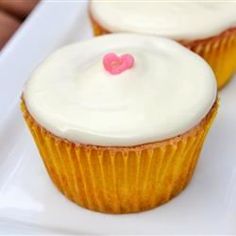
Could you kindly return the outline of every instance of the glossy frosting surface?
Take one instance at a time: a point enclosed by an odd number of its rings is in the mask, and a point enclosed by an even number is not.
[[[180,2],[174,1],[115,1],[117,0],[102,1],[92,0],[90,3],[90,9],[92,17],[105,29],[112,32],[131,32],[152,34],[160,36],[163,36],[178,40],[189,40],[206,38],[217,35],[230,28],[236,26],[236,1],[223,1],[219,2],[213,1],[184,1]]]
[[[88,41],[67,46],[56,51],[37,68],[25,86],[23,94],[28,110],[38,123],[57,136],[79,143],[107,146],[132,146],[167,139],[183,133],[195,126],[207,115],[216,98],[216,82],[212,71],[206,63],[199,57],[175,42],[167,39],[133,34],[112,34],[104,36],[97,37]],[[103,59],[106,54],[112,52],[119,56],[125,54],[133,55],[134,61],[133,67],[115,75],[110,73],[104,68]]]

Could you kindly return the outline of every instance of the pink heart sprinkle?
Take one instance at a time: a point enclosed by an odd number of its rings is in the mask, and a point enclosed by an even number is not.
[[[119,74],[128,69],[132,68],[134,64],[134,60],[133,56],[129,54],[125,54],[120,56],[118,56],[114,53],[109,53],[104,56],[103,61],[104,68],[111,74],[116,75],[114,74]]]

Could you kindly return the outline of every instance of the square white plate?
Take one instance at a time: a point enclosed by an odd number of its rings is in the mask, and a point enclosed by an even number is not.
[[[88,234],[92,233],[129,234],[230,234],[236,234],[236,111],[236,79],[226,86],[220,95],[221,99],[221,106],[215,123],[209,135],[192,181],[186,190],[170,202],[156,209],[137,214],[117,215],[102,214],[83,209],[72,203],[59,193],[52,184],[46,172],[35,146],[22,118],[19,108],[20,97],[23,85],[36,65],[53,50],[60,46],[71,42],[88,38],[92,36],[87,15],[87,3],[83,1],[48,1],[40,4],[3,51],[0,58],[0,185],[0,233],[31,233],[35,232],[42,233],[79,233]]]

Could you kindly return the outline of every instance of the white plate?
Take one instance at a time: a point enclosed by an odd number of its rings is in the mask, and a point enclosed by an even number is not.
[[[173,234],[189,234],[236,233],[236,115],[236,79],[225,88],[221,94],[221,107],[215,123],[209,135],[192,181],[188,188],[180,195],[167,204],[153,210],[137,214],[117,215],[102,214],[83,209],[70,202],[60,194],[52,184],[46,172],[30,135],[23,121],[19,108],[19,102],[23,84],[37,64],[54,49],[61,45],[80,39],[92,37],[86,12],[86,3],[80,1],[62,2],[42,2],[1,54],[0,61],[0,76],[1,80],[0,95],[0,232],[23,233],[41,232],[82,233],[86,234],[93,233],[106,233],[147,234],[151,233],[160,234],[166,233]]]

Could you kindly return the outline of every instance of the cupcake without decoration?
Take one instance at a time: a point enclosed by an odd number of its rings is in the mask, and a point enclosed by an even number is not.
[[[99,35],[107,33],[122,32],[130,32],[148,34],[166,37],[176,40],[189,49],[203,57],[211,66],[216,76],[218,88],[222,88],[229,80],[236,71],[236,2],[162,2],[143,2],[121,1],[103,1],[91,0],[89,10],[93,25],[94,35]]]
[[[97,37],[88,41],[70,45],[58,50],[37,68],[31,78],[26,84],[22,96],[22,111],[27,124],[33,136],[50,177],[59,190],[69,199],[81,206],[96,211],[110,213],[123,213],[138,212],[153,208],[168,201],[179,193],[187,185],[191,178],[207,133],[215,116],[217,109],[216,82],[211,68],[198,56],[172,40],[156,37],[132,34],[110,34],[105,36]]]

